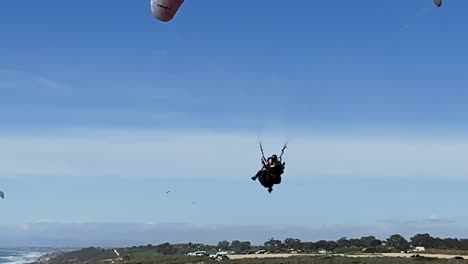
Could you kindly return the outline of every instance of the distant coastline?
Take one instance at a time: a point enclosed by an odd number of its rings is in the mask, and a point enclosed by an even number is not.
[[[343,237],[335,241],[320,240],[313,242],[304,242],[298,239],[292,238],[281,240],[272,238],[260,245],[254,245],[248,241],[221,241],[216,245],[212,245],[192,243],[183,243],[175,244],[165,243],[157,245],[146,245],[118,248],[111,248],[89,247],[78,250],[65,252],[56,251],[37,259],[34,263],[39,264],[83,263],[122,262],[142,263],[146,261],[153,263],[170,263],[176,259],[182,263],[189,257],[206,258],[214,258],[219,257],[221,252],[226,259],[240,260],[258,258],[268,259],[296,257],[305,257],[309,258],[322,256],[337,257],[367,258],[371,257],[386,258],[415,258],[452,259],[468,259],[468,239],[432,237],[429,233],[415,235],[408,240],[397,233],[382,241],[373,236],[364,236],[360,238],[349,238]]]

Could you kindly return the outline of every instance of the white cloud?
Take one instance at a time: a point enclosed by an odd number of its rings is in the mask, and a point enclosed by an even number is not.
[[[411,228],[424,228],[441,226],[458,224],[456,222],[463,222],[455,220],[458,218],[441,217],[433,215],[417,219],[402,219],[396,220],[394,219],[379,221],[382,224],[388,227],[390,226],[402,228],[402,227]]]
[[[103,130],[95,131],[82,131],[28,135],[0,135],[0,159],[3,163],[0,167],[0,177],[31,176],[85,176],[200,177],[237,177],[241,175],[251,175],[259,166],[260,159],[258,147],[258,138],[256,134],[240,133],[130,131]],[[420,138],[409,136],[405,137],[349,136],[301,135],[293,138],[285,155],[287,174],[293,177],[336,176],[364,177],[468,177],[468,138],[462,137],[455,138],[431,137]],[[264,139],[266,155],[280,150],[284,141],[283,136],[271,136]]]
[[[363,236],[372,235],[384,240],[393,234],[401,234],[408,239],[415,234],[428,232],[432,235],[444,238],[449,237],[456,237],[460,238],[460,234],[466,233],[466,227],[457,225],[438,225],[410,226],[406,224],[366,225],[328,225],[312,227],[302,226],[285,226],[253,225],[243,226],[237,225],[201,226],[179,223],[162,223],[156,224],[132,223],[122,223],[89,222],[85,223],[33,223],[22,225],[0,225],[0,236],[5,239],[0,240],[0,246],[6,247],[21,246],[83,247],[92,246],[127,246],[164,243],[199,242],[215,244],[219,241],[226,240],[248,240],[256,244],[261,244],[270,238],[283,239],[290,237],[298,238],[304,241],[335,240],[342,237],[357,238]]]

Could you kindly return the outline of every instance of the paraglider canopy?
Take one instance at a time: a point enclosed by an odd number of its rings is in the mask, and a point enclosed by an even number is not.
[[[151,10],[155,18],[163,22],[167,22],[173,19],[178,10],[182,4],[183,4],[184,0],[151,0]]]
[[[154,17],[158,20],[162,22],[168,22],[172,20],[178,11],[181,6],[184,2],[184,0],[150,0],[151,6],[151,10],[152,12]],[[433,0],[434,4],[438,7],[441,7],[442,3],[442,0]]]

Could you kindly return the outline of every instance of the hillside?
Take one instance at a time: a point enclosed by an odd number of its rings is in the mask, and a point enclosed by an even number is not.
[[[125,263],[132,264],[155,263],[197,263],[209,260],[209,255],[224,252],[228,255],[230,263],[257,263],[254,258],[262,258],[261,263],[367,263],[371,261],[375,263],[411,263],[415,261],[431,261],[435,263],[444,263],[458,261],[464,256],[468,259],[468,240],[464,239],[448,238],[442,239],[433,237],[428,234],[418,234],[407,240],[396,233],[385,240],[380,240],[371,235],[354,239],[341,238],[336,241],[328,241],[322,240],[314,242],[304,242],[298,239],[288,238],[282,241],[272,238],[260,245],[253,245],[248,241],[221,241],[216,245],[210,245],[189,243],[183,244],[173,244],[165,243],[157,245],[136,246],[132,247],[115,249],[90,247],[70,252],[62,252],[42,257],[36,264],[64,264]],[[186,256],[189,253],[199,251],[205,252],[203,256]],[[262,254],[255,254],[259,250],[263,250]],[[370,259],[369,257],[379,257]]]

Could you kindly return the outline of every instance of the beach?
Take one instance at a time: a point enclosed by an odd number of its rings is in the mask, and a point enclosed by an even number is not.
[[[0,249],[0,264],[19,264],[30,263],[35,261],[48,252],[42,252],[34,250],[20,249]]]

